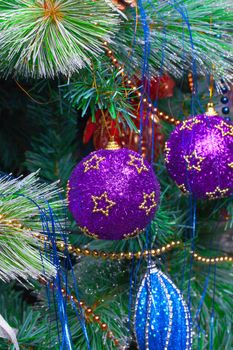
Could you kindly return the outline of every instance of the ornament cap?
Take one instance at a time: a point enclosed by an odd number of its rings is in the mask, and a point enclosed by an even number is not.
[[[218,114],[216,111],[214,107],[214,104],[211,102],[210,101],[207,105],[207,110],[205,114],[207,116],[217,116]]]
[[[121,148],[117,142],[115,141],[114,136],[111,136],[109,141],[105,149],[108,150],[119,150]]]

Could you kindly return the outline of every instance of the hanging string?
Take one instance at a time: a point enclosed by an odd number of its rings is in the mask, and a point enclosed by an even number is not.
[[[61,345],[60,349],[69,350],[73,349],[71,333],[70,331],[66,309],[67,299],[67,295],[63,296],[61,283],[63,282],[67,287],[67,277],[64,273],[61,268],[59,255],[57,249],[57,240],[56,229],[59,228],[58,232],[63,239],[64,243],[66,247],[65,252],[70,265],[72,267],[69,254],[67,247],[67,239],[63,232],[61,228],[60,222],[56,220],[55,215],[48,201],[44,201],[48,207],[48,211],[42,208],[33,200],[31,198],[21,194],[19,196],[23,197],[35,204],[40,214],[43,235],[47,236],[49,238],[45,242],[45,252],[49,252],[48,258],[56,268],[57,272],[53,280],[53,295],[56,300],[58,308],[57,309],[62,329],[62,339],[61,341],[59,327],[57,324],[58,332],[58,340]],[[75,313],[79,319],[82,330],[84,334],[87,345],[89,350],[91,349],[85,325],[85,320],[82,313]],[[74,274],[72,275],[74,283],[76,285],[76,280]],[[47,288],[50,288],[50,282],[47,283]],[[77,289],[76,287],[76,295],[77,293]],[[52,250],[50,249],[52,245]],[[49,295],[49,292],[46,293]]]
[[[190,196],[190,202],[192,222],[191,239],[191,248],[193,252],[195,248],[196,229],[196,198],[192,196]],[[193,263],[194,259],[192,254],[190,257],[189,271],[188,286],[188,304],[189,310],[191,307],[191,287],[192,273]]]
[[[204,289],[202,294],[201,297],[196,313],[194,319],[194,324],[198,325],[197,326],[198,332],[198,350],[202,350],[201,346],[201,333],[205,333],[204,329],[203,331],[200,325],[200,315],[204,301],[208,288],[210,278],[211,266],[212,265],[209,265],[208,272],[207,276],[205,280]]]
[[[215,306],[215,302],[216,284],[216,263],[214,266],[214,282],[213,289],[212,302],[212,306],[210,318],[210,350],[213,350],[213,346],[214,332],[214,320],[215,314],[214,310]]]
[[[133,282],[134,272],[134,258],[131,263],[130,275],[129,286],[129,292],[128,309],[128,328],[129,338],[131,335],[131,313],[133,302],[133,295],[134,287],[135,287]]]

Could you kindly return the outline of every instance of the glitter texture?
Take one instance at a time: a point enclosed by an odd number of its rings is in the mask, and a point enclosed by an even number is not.
[[[136,302],[135,321],[135,329],[139,350],[191,350],[192,346],[192,340],[191,317],[187,306],[180,292],[170,279],[154,266],[154,265],[149,268],[143,280],[138,293]]]
[[[233,192],[233,169],[230,165],[233,161],[233,126],[232,122],[226,122],[221,116],[207,116],[205,114],[190,118],[179,124],[171,134],[165,148],[165,162],[168,170],[172,178],[184,193],[192,193],[196,198],[203,199],[215,199],[230,196]]]
[[[71,175],[68,186],[68,198],[69,208],[79,226],[84,233],[95,238],[111,240],[118,240],[132,237],[143,231],[153,218],[158,207],[160,190],[158,182],[151,166],[136,152],[124,148],[116,150],[101,150],[94,152],[89,155],[78,164]]]

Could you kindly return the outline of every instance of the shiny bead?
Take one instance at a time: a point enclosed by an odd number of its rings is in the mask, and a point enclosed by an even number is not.
[[[217,33],[219,34],[216,34],[216,38],[220,39],[221,38],[221,34]]]
[[[222,96],[221,99],[221,103],[226,104],[230,101],[229,100],[227,96]]]
[[[111,339],[113,338],[113,333],[112,332],[108,332],[107,335],[108,338]]]
[[[226,106],[222,108],[222,113],[225,114],[229,114],[230,111],[229,107]]]
[[[93,318],[95,322],[99,322],[100,318],[98,315],[95,315],[94,318]]]
[[[86,310],[87,314],[92,314],[92,312],[93,312],[91,308],[87,308]]]
[[[95,251],[95,249],[92,253],[94,257],[98,257],[99,255],[98,251]]]
[[[225,121],[230,122],[231,120],[231,118],[229,117],[225,117]]]
[[[108,327],[106,323],[102,323],[101,325],[101,329],[104,331],[106,331]]]
[[[228,92],[228,88],[225,86],[224,85],[221,89],[222,93],[225,94]]]

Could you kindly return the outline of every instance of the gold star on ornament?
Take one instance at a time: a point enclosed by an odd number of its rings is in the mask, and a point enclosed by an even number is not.
[[[233,168],[233,162],[232,162],[227,165],[232,168]]]
[[[180,130],[186,130],[184,129],[192,130],[193,126],[196,124],[201,123],[201,120],[199,120],[195,118],[191,118],[191,119],[186,120],[182,122],[182,127],[181,125]]]
[[[164,159],[165,163],[169,163],[169,161],[168,157],[171,150],[172,149],[168,147],[168,142],[165,143],[165,148],[164,149],[165,155]]]
[[[221,189],[220,188],[218,185],[215,190],[212,192],[206,192],[206,194],[209,198],[210,199],[214,199],[223,198],[225,195],[229,190],[229,188]]]
[[[188,194],[190,193],[187,189],[184,184],[179,185],[177,184],[178,187],[183,193]]]
[[[140,156],[135,156],[131,154],[129,155],[131,159],[131,160],[126,163],[129,165],[131,165],[136,168],[139,174],[143,171],[148,171],[148,169],[144,163],[144,161],[142,157]]]
[[[108,195],[106,191],[101,195],[99,196],[93,196],[92,194],[92,199],[94,203],[94,206],[93,213],[95,213],[99,212],[107,216],[109,215],[109,211],[116,203],[108,198]]]
[[[184,158],[187,163],[187,169],[190,170],[194,169],[198,171],[201,171],[201,165],[200,167],[201,162],[206,158],[199,156],[198,157],[196,150],[193,151],[195,152],[193,152],[189,155],[184,156]]]
[[[103,157],[100,157],[96,154],[95,153],[92,157],[83,163],[84,167],[84,173],[85,173],[91,169],[99,169],[99,166],[100,162],[101,162],[107,158]]]
[[[215,128],[219,129],[221,132],[223,137],[224,136],[228,136],[226,135],[233,136],[233,125],[231,125],[225,122],[226,121],[221,121],[221,124],[219,125],[215,125]]]
[[[97,239],[100,237],[98,235],[90,232],[86,226],[82,227],[79,227],[82,232],[86,235],[91,237],[95,239]]]
[[[142,203],[139,207],[141,209],[146,211],[146,215],[149,215],[152,209],[156,207],[157,205],[156,201],[155,200],[155,193],[154,191],[149,194],[143,193],[143,199],[144,199]]]

